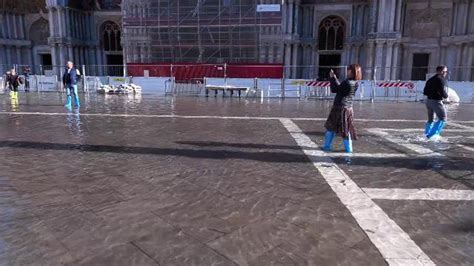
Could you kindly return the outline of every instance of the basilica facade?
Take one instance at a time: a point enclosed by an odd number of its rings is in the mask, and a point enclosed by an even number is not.
[[[2,0],[0,4],[0,69],[3,73],[14,65],[23,66],[30,66],[33,73],[43,73],[60,75],[66,61],[71,60],[78,65],[88,65],[89,75],[102,75],[115,70],[119,72],[122,70],[123,56],[120,38],[121,26],[121,18],[120,1],[108,0],[99,1],[47,0]],[[118,65],[112,70],[102,65]]]
[[[323,79],[331,67],[343,72],[343,66],[353,63],[360,63],[364,69],[365,78],[392,80],[424,79],[438,64],[446,64],[450,69],[450,80],[474,80],[474,0],[253,0],[84,0],[2,0],[0,4],[0,71],[4,72],[14,64],[32,66],[32,72],[60,74],[65,61],[72,60],[78,65],[88,65],[89,75],[121,75],[127,73],[123,65],[138,63],[220,63],[233,62],[285,65],[285,77]],[[257,5],[269,5],[268,12],[252,15],[244,8],[258,10]],[[199,10],[207,8],[218,15],[207,19]],[[209,26],[192,24],[200,17]],[[177,7],[171,5],[178,2],[183,4]]]
[[[451,80],[474,80],[474,0],[353,0],[287,0],[284,5],[283,12],[285,60],[284,64],[293,66],[290,71],[293,77],[310,77],[314,74],[306,72],[305,68],[300,68],[296,65],[319,66],[318,76],[325,75],[324,65],[346,65],[359,62],[364,68],[366,77],[379,79],[425,79],[426,73],[433,73],[437,65],[443,64],[449,66]]]

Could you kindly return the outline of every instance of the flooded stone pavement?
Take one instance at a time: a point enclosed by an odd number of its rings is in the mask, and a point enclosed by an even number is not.
[[[335,264],[356,265],[414,264],[419,263],[446,265],[474,264],[474,105],[449,106],[449,123],[440,141],[426,141],[422,136],[426,110],[422,103],[356,103],[354,109],[360,139],[354,142],[354,155],[343,154],[342,139],[336,139],[333,153],[322,152],[318,147],[322,145],[324,132],[323,124],[331,105],[329,101],[270,100],[227,98],[162,98],[151,95],[125,96],[81,95],[81,110],[63,108],[64,95],[53,93],[20,93],[19,102],[12,102],[6,94],[0,94],[0,265],[331,265]]]

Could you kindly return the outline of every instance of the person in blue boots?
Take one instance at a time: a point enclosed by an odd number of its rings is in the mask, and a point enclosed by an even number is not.
[[[341,82],[340,82],[332,69],[330,72],[330,84],[331,92],[336,94],[331,111],[325,124],[326,131],[325,136],[325,140],[323,150],[328,151],[332,151],[332,143],[335,136],[338,135],[342,136],[346,153],[353,153],[352,144],[352,139],[356,140],[357,136],[353,120],[354,115],[352,105],[353,107],[353,98],[359,86],[359,82],[362,78],[362,70],[360,65],[356,64],[351,64],[347,70],[347,79]]]
[[[79,81],[80,77],[80,73],[78,69],[75,68],[73,62],[69,61],[68,60],[66,67],[63,77],[63,84],[66,90],[67,95],[67,99],[65,105],[65,107],[71,107],[72,101],[72,97],[74,97],[75,105],[80,108],[79,95],[78,97],[77,85]]]
[[[10,91],[10,94],[11,98],[17,99],[18,97],[18,88],[23,82],[22,78],[17,74],[15,69],[11,69],[10,73],[6,78],[6,82]]]
[[[426,105],[428,113],[428,120],[425,126],[425,136],[429,139],[436,135],[440,135],[446,123],[447,115],[446,109],[443,104],[443,99],[448,98],[448,89],[446,79],[448,73],[448,69],[445,65],[441,65],[436,68],[436,74],[427,81],[424,88],[423,94],[427,96]],[[434,124],[434,114],[436,114],[438,119]]]

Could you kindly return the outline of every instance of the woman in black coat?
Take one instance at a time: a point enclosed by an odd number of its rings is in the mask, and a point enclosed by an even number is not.
[[[350,153],[353,151],[352,146],[352,139],[357,139],[357,136],[353,122],[354,118],[353,107],[353,98],[359,86],[359,82],[362,78],[362,73],[361,66],[357,64],[353,64],[348,67],[347,74],[347,79],[341,82],[337,78],[337,77],[333,71],[330,72],[331,92],[336,94],[333,105],[325,125],[326,130],[325,137],[325,142],[323,150],[330,151],[332,150],[332,142],[336,134],[340,135],[343,139],[344,146],[346,152]]]
[[[15,69],[12,69],[10,74],[11,75],[7,76],[6,81],[10,90],[10,93],[12,97],[17,97],[18,93],[18,88],[22,82],[21,78],[17,74]]]

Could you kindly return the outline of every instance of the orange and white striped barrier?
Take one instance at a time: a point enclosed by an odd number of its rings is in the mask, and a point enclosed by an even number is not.
[[[328,81],[307,81],[305,85],[307,86],[314,87],[326,87],[330,86],[330,82]]]
[[[387,82],[378,82],[377,85],[378,87],[385,88],[389,88],[394,87],[399,88],[404,87],[410,90],[416,89],[415,88],[415,84],[412,82],[397,82],[389,81]]]

